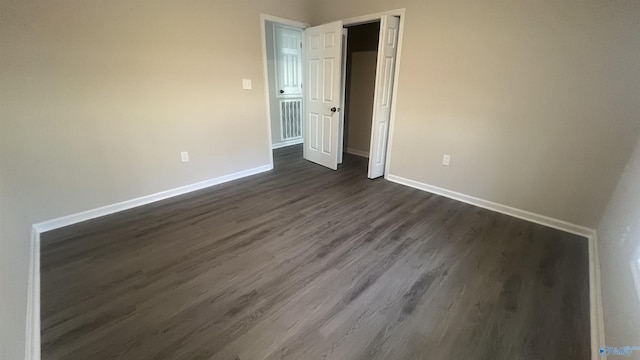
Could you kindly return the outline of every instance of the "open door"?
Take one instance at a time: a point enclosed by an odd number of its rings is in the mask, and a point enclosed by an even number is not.
[[[342,21],[332,23],[305,29],[305,70],[307,81],[303,82],[306,89],[304,125],[304,158],[308,160],[337,171],[339,152],[339,143],[340,119],[339,114],[341,103],[342,60],[343,51],[342,42],[343,28]]]
[[[369,155],[368,177],[373,179],[384,175],[391,109],[393,86],[398,40],[400,19],[394,16],[386,15],[381,18],[380,36],[375,84],[374,105],[373,120]]]
[[[342,30],[342,56],[341,83],[340,87],[341,91],[340,100],[340,105],[341,111],[339,111],[339,127],[338,144],[339,142],[338,151],[338,164],[342,164],[343,162],[344,143],[345,125],[345,102],[346,94],[345,96],[346,86],[346,71],[347,45],[347,41],[348,31],[345,27]]]

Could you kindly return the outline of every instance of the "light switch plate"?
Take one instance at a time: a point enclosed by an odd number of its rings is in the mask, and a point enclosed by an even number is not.
[[[451,165],[450,164],[451,156],[445,154],[444,156],[443,154],[442,165],[447,166]]]
[[[251,79],[242,79],[243,89],[248,90],[252,89],[252,83]]]

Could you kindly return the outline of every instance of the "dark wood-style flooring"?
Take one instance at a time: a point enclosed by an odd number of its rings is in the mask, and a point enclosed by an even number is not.
[[[45,234],[41,244],[42,359],[221,359],[225,360],[290,359],[589,359],[588,249],[586,239],[386,181],[366,179],[366,160],[346,154],[345,164],[335,172],[304,161],[299,146],[275,151],[276,170]]]

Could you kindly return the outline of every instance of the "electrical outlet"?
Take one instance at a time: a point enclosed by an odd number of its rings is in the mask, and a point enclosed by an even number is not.
[[[451,165],[450,164],[451,156],[445,154],[444,156],[443,154],[442,165],[447,166]]]
[[[242,81],[243,85],[243,89],[247,90],[251,90],[252,88],[252,83],[251,79],[243,79]]]
[[[187,152],[181,152],[181,161],[184,162],[189,162],[189,153]]]

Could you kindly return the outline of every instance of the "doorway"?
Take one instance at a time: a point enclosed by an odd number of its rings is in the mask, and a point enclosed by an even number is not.
[[[354,18],[313,27],[299,26],[304,29],[302,39],[302,140],[302,152],[305,159],[336,171],[342,162],[343,152],[367,158],[368,163],[367,177],[372,179],[386,175],[391,148],[390,134],[393,129],[393,123],[397,70],[402,40],[402,29],[404,9]],[[271,100],[267,102],[270,109],[270,134],[278,131],[272,120],[282,118],[275,110],[283,109]],[[267,81],[266,89],[270,92],[276,90],[271,81]],[[264,29],[267,29],[267,16],[263,15]],[[263,53],[265,60],[265,75],[267,71],[266,49]],[[270,144],[279,144],[274,139],[270,136]]]
[[[369,159],[370,145],[374,105],[375,83],[378,49],[380,26],[380,21],[347,27],[347,41],[345,87],[344,126],[343,147],[347,153]]]
[[[299,144],[303,142],[303,119],[302,56],[303,27],[265,19],[264,23],[266,55],[267,59],[267,76],[271,137],[272,149],[277,149],[283,147]]]

